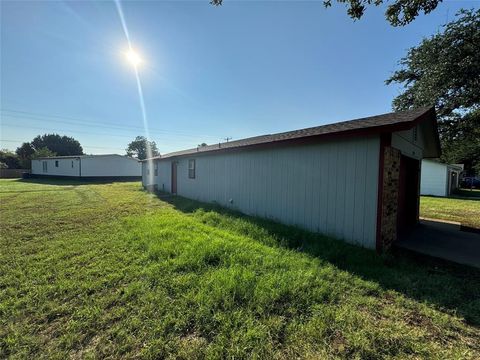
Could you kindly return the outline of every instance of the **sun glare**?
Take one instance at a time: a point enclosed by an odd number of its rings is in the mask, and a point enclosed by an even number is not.
[[[126,52],[126,57],[128,62],[130,62],[133,66],[137,67],[142,61],[142,60],[138,54],[133,50],[131,49]]]

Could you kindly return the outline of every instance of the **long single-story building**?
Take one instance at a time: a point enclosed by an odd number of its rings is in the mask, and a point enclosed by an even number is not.
[[[421,195],[446,196],[450,196],[454,190],[456,190],[459,186],[459,179],[464,167],[459,164],[445,164],[434,160],[424,159],[421,165],[421,185],[420,189]]]
[[[365,247],[380,250],[388,248],[397,238],[399,234],[417,223],[419,214],[420,162],[424,158],[437,158],[440,154],[440,145],[434,108],[421,108],[415,110],[392,113],[276,134],[266,135],[175,152],[143,161],[142,179],[143,185],[204,202],[214,202],[247,214],[271,219],[335,237]]]
[[[45,157],[32,160],[31,167],[31,175],[40,176],[71,177],[82,178],[141,178],[141,164],[139,160],[129,157],[116,154],[108,154],[104,155],[89,155],[67,156]]]

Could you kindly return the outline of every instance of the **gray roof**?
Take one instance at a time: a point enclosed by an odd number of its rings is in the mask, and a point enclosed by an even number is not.
[[[395,112],[352,120],[280,133],[252,137],[234,141],[227,142],[168,153],[152,159],[161,159],[230,149],[233,150],[256,145],[278,143],[322,136],[331,135],[343,135],[362,132],[371,133],[389,132],[403,130],[413,127],[416,122],[425,118],[436,119],[435,112],[432,107],[425,107],[417,109],[399,112]],[[434,145],[439,147],[439,143]]]
[[[138,161],[139,160],[125,155],[113,154],[99,154],[97,155],[77,155],[61,156],[41,157],[36,158],[35,160],[56,159],[74,159],[81,158],[100,157],[108,157],[115,156],[134,160]]]

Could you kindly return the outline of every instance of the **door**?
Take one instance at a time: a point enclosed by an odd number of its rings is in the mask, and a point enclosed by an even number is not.
[[[402,155],[400,160],[399,183],[398,199],[397,222],[397,228],[399,234],[408,230],[418,222],[419,210],[419,190],[420,168],[420,164],[419,160],[413,159]]]
[[[171,192],[172,194],[176,194],[177,192],[177,162],[173,161],[171,164]]]

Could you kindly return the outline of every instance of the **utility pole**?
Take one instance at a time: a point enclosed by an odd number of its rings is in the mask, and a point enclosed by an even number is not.
[[[227,137],[222,140],[225,140],[227,142],[229,142],[230,139],[231,141],[232,137]]]

